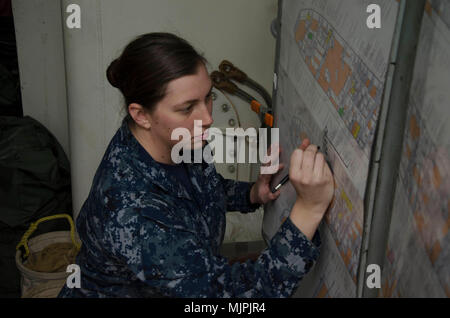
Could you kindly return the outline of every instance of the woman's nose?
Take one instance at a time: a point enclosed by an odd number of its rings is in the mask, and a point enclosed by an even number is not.
[[[202,107],[202,116],[201,118],[203,127],[204,126],[210,127],[213,123],[212,112],[212,107],[208,107],[210,106],[208,104],[204,104],[205,107]]]

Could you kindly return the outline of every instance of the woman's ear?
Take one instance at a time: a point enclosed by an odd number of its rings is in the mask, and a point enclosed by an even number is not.
[[[151,124],[150,117],[143,107],[139,104],[135,103],[131,103],[128,107],[128,111],[130,115],[138,126],[147,130],[151,129]]]

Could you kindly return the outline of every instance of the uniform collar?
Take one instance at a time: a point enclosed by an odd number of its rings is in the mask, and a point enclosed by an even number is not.
[[[189,200],[193,200],[189,190],[184,187],[177,179],[175,175],[162,164],[154,160],[151,156],[140,144],[129,129],[128,121],[132,119],[127,116],[123,121],[120,130],[120,140],[130,149],[130,154],[134,155],[136,160],[143,164],[143,168],[148,173],[144,173],[150,182],[168,193],[173,194],[181,198],[185,198]],[[200,174],[202,170],[202,164],[190,163],[192,164],[186,164],[191,183],[196,190],[201,192],[200,183]]]

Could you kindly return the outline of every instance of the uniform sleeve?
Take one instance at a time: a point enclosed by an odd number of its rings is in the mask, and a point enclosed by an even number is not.
[[[225,190],[225,194],[227,198],[227,211],[239,211],[244,213],[253,212],[262,205],[259,204],[251,204],[250,199],[250,190],[254,183],[237,181],[232,180],[223,178],[220,174],[216,174],[222,184]]]
[[[242,264],[238,263],[229,266],[226,258],[213,254],[206,240],[199,238],[196,233],[185,228],[175,227],[150,217],[140,216],[139,220],[129,221],[137,227],[131,231],[132,224],[107,230],[111,235],[114,247],[112,251],[123,259],[139,280],[145,283],[148,288],[168,297],[212,298],[233,297],[290,297],[295,290],[299,282],[310,269],[319,255],[320,238],[317,232],[312,243],[305,236],[288,218],[270,242],[270,247],[265,250],[256,261],[248,261]]]

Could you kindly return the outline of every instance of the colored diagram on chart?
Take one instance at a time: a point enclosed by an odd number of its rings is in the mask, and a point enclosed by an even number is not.
[[[320,14],[312,10],[302,10],[299,15],[294,32],[300,53],[313,76],[330,100],[342,120],[361,149],[369,156],[374,136],[379,110],[381,104],[383,88],[383,83],[375,76],[358,56]]]

